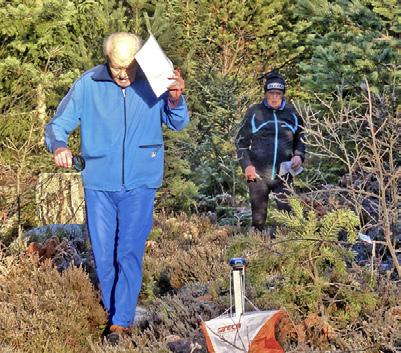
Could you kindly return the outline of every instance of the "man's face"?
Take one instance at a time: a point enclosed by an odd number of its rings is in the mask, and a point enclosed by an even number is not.
[[[269,105],[270,106],[274,109],[278,109],[281,106],[283,98],[283,92],[279,90],[271,90],[266,92],[266,99]]]
[[[126,88],[134,82],[137,66],[136,62],[132,55],[123,55],[117,51],[115,51],[110,53],[108,60],[108,64],[112,78],[121,88]]]

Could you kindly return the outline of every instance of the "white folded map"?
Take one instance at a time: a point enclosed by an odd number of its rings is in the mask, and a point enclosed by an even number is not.
[[[279,175],[282,176],[288,173],[289,173],[293,176],[295,176],[299,174],[304,170],[302,166],[295,170],[292,167],[292,162],[290,161],[284,161],[286,162],[282,162],[280,165]]]
[[[135,58],[145,75],[152,89],[157,97],[160,97],[174,81],[168,78],[173,76],[173,65],[170,59],[165,54],[153,35],[150,35],[148,39],[137,53]]]

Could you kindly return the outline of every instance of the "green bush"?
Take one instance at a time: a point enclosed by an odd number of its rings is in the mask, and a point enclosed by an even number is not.
[[[260,237],[250,238],[239,238],[232,243],[228,254],[248,257],[250,261],[247,277],[252,287],[251,291],[258,305],[266,308],[283,306],[295,314],[300,312],[306,315],[311,312],[330,317],[336,317],[344,323],[356,320],[363,313],[368,313],[375,307],[377,296],[372,288],[362,282],[362,279],[350,272],[346,265],[352,260],[352,253],[339,243],[338,238],[340,231],[346,231],[349,243],[355,242],[356,234],[356,228],[359,223],[357,216],[351,211],[344,209],[332,211],[319,218],[314,211],[304,212],[299,201],[291,199],[292,213],[274,210],[270,210],[270,218],[275,222],[283,227],[278,233],[277,241],[269,244]]]

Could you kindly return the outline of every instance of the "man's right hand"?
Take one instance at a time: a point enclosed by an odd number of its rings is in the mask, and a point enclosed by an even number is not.
[[[257,176],[255,167],[251,165],[249,165],[249,166],[245,168],[245,177],[247,181],[256,181]]]
[[[68,148],[64,147],[60,147],[59,149],[58,147],[54,153],[53,157],[55,164],[59,167],[67,168],[71,168],[72,164],[72,154],[70,150]]]

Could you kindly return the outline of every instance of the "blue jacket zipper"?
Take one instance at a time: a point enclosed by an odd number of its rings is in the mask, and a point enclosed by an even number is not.
[[[278,120],[276,115],[275,110],[273,112],[275,128],[275,136],[274,153],[274,157],[272,169],[272,175],[271,179],[274,180],[275,176],[276,165],[277,159],[278,139]]]
[[[127,128],[126,106],[126,93],[125,88],[122,88],[123,99],[124,103],[124,132],[122,150],[122,186],[124,189],[125,185],[125,144]]]

